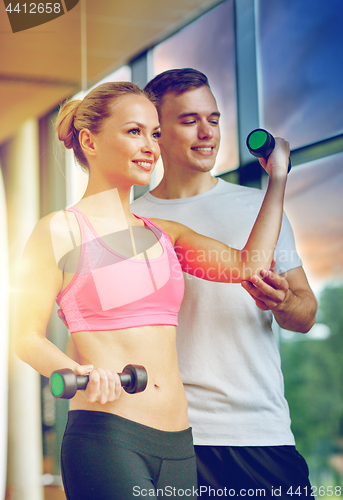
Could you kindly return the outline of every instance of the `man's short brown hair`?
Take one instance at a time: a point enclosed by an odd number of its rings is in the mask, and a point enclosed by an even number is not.
[[[144,89],[147,94],[153,98],[158,111],[159,112],[163,97],[169,93],[174,93],[175,95],[179,95],[187,91],[206,86],[210,88],[207,76],[194,68],[182,68],[180,69],[172,69],[161,73],[155,77],[146,85]]]

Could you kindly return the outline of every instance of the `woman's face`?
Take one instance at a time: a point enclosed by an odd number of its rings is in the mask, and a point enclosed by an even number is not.
[[[102,129],[99,133],[94,135],[96,166],[97,173],[105,177],[119,187],[130,187],[135,184],[142,185],[148,184],[151,179],[151,174],[159,157],[160,153],[158,142],[160,134],[159,120],[155,106],[144,96],[130,94],[113,101],[111,116],[104,121]]]

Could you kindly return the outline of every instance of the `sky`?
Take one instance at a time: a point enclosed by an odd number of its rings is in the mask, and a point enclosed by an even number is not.
[[[326,2],[318,0],[259,0],[257,22],[258,29],[260,70],[260,81],[263,105],[261,107],[263,125],[274,133],[288,138],[294,148],[318,141],[343,132],[343,93],[342,89],[343,73],[343,31],[342,27],[343,5],[342,0],[330,0]]]

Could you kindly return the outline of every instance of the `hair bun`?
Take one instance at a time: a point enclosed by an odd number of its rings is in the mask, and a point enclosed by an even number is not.
[[[59,140],[63,141],[66,148],[69,149],[73,149],[74,128],[74,120],[79,106],[82,101],[80,100],[74,100],[66,103],[60,110],[57,118],[56,127],[56,132],[57,130]]]

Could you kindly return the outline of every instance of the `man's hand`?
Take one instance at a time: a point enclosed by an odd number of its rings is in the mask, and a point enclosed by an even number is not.
[[[274,258],[269,271],[261,271],[262,278],[257,276],[251,276],[248,280],[241,282],[242,286],[252,297],[255,301],[258,308],[265,311],[271,310],[277,322],[281,328],[297,332],[307,333],[316,320],[317,301],[310,287],[305,273],[302,267],[298,267],[290,270],[282,276],[275,271],[276,260]]]
[[[286,298],[290,287],[286,278],[279,275],[275,270],[276,259],[274,257],[270,268],[268,271],[261,271],[262,278],[255,275],[250,278],[246,281],[242,281],[241,285],[253,298],[258,308],[262,310],[272,310],[279,306]]]

